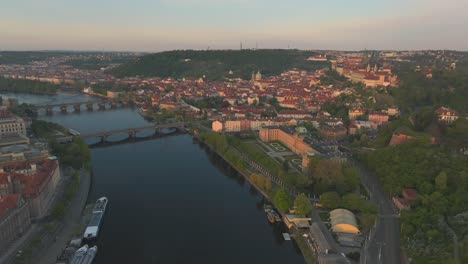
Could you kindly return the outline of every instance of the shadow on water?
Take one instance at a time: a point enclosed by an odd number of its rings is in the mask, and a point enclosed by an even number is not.
[[[236,169],[234,168],[221,157],[207,146],[203,143],[197,142],[200,148],[204,150],[208,157],[210,161],[222,174],[228,176],[226,177],[230,179],[237,182],[240,186],[244,187],[247,182],[249,188],[248,193],[254,197],[259,198],[255,204],[256,209],[263,212],[264,204],[270,204],[263,195],[242,176],[238,173]],[[289,233],[289,230],[283,222],[270,224],[271,229],[274,236],[274,239],[277,244],[281,245],[285,243],[292,243],[295,251],[298,255],[302,255],[301,251],[295,240],[289,241],[284,241],[283,233]],[[267,221],[267,218],[265,214],[265,221]]]
[[[107,140],[109,141],[101,142],[99,139],[96,143],[96,140],[88,140],[86,141],[89,147],[92,148],[103,148],[110,147],[118,145],[133,144],[140,142],[152,140],[165,137],[170,137],[177,136],[185,134],[184,132],[174,132],[176,133],[166,134],[160,134],[156,133],[152,135],[148,136],[126,137],[122,139],[113,141]]]
[[[244,177],[238,173],[236,169],[231,166],[222,158],[216,153],[211,150],[210,148],[203,144],[198,144],[200,148],[204,150],[208,157],[210,161],[222,174],[227,176],[230,179],[237,182],[240,186],[244,186],[246,181]]]

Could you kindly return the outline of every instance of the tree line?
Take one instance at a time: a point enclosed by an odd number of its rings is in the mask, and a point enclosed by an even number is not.
[[[0,90],[14,92],[34,93],[41,94],[51,94],[56,93],[60,86],[56,84],[45,82],[38,81],[34,80],[20,79],[12,79],[8,78],[0,77]]]
[[[325,63],[310,62],[306,60],[308,56],[314,55],[314,52],[294,50],[264,50],[206,50],[202,51],[188,50],[181,50],[162,52],[143,56],[135,60],[112,69],[110,72],[117,77],[138,76],[151,76],[181,78],[184,77],[195,77],[199,78],[204,76],[209,80],[224,80],[224,78],[235,78],[250,79],[252,72],[260,71],[265,75],[276,75],[289,69],[296,68],[310,71],[325,67],[329,64]]]

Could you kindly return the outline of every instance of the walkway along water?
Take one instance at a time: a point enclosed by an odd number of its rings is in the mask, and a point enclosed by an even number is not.
[[[271,202],[272,204],[274,203],[272,198],[254,182],[250,181],[250,175],[253,173],[257,173],[265,177],[267,177],[274,183],[278,186],[286,189],[292,198],[293,198],[298,194],[296,190],[292,188],[288,188],[278,177],[274,176],[268,171],[258,164],[250,160],[246,155],[235,148],[231,147],[236,153],[237,155],[241,156],[244,160],[250,167],[246,169],[239,168],[234,164],[227,159],[224,158],[222,154],[215,150],[211,145],[204,142],[197,137],[197,140],[199,140],[207,147],[213,152],[220,157],[246,179],[256,190],[262,194],[264,198]],[[290,231],[294,234],[295,241],[300,248],[307,263],[315,263],[317,258],[312,251],[310,243],[306,241],[305,237],[300,236],[300,232],[294,226]],[[283,219],[284,219],[284,215],[280,212],[279,212]],[[318,214],[315,214],[318,220]]]

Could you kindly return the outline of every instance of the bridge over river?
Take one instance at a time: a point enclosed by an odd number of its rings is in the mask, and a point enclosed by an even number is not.
[[[107,99],[105,100],[94,100],[78,102],[61,103],[55,104],[42,104],[34,105],[34,110],[37,111],[41,110],[45,110],[47,114],[52,114],[54,109],[55,108],[59,108],[61,112],[66,113],[68,112],[70,106],[74,106],[72,111],[77,112],[81,112],[82,106],[86,106],[87,111],[93,111],[96,105],[98,110],[105,110],[109,108],[112,109],[116,108],[119,106],[124,106],[128,105],[128,102],[120,100],[115,100]]]
[[[73,135],[79,135],[82,139],[96,138],[100,138],[101,143],[106,142],[108,137],[116,134],[120,134],[127,133],[129,138],[137,138],[137,133],[142,131],[153,130],[153,133],[145,137],[152,137],[156,134],[161,134],[161,129],[175,129],[181,131],[185,131],[186,122],[177,122],[175,123],[170,123],[156,124],[138,127],[110,130],[100,131],[91,133],[83,134],[78,133],[74,131]],[[62,137],[58,137],[57,140],[60,143],[64,143],[72,141],[73,136],[64,136]]]

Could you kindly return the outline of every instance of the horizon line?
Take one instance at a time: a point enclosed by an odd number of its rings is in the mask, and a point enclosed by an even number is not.
[[[408,51],[441,51],[464,52],[468,52],[468,50],[444,49],[358,49],[310,49],[288,48],[250,48],[236,49],[232,48],[218,49],[202,49],[193,48],[189,49],[171,49],[156,51],[149,51],[127,50],[111,50],[75,49],[26,49],[22,50],[6,49],[0,49],[0,52],[71,52],[98,53],[158,53],[174,51],[229,51],[252,50],[287,50],[310,51],[328,51],[351,52],[376,51],[396,51],[401,52]]]

